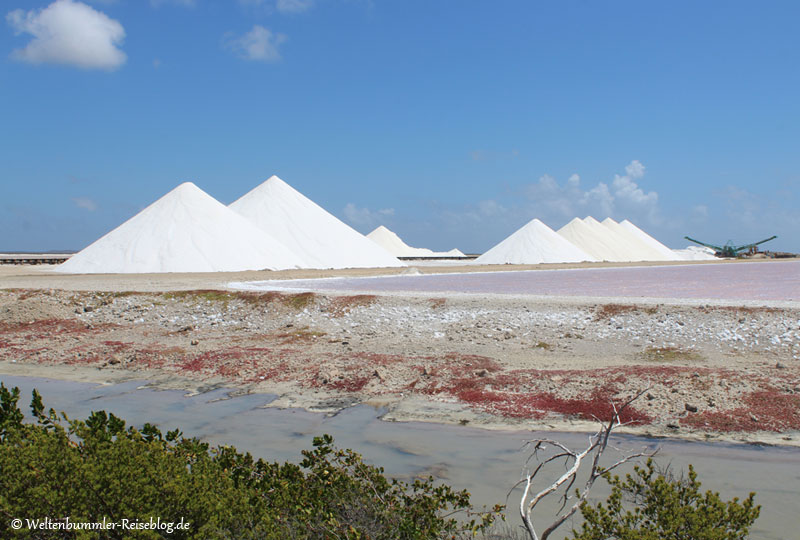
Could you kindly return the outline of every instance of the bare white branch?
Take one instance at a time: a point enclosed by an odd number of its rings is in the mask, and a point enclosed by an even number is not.
[[[654,455],[658,450],[651,452],[643,451],[626,455],[608,467],[600,467],[601,456],[609,446],[609,439],[613,430],[630,423],[621,421],[622,413],[635,401],[649,390],[650,385],[619,405],[611,401],[613,415],[607,422],[598,420],[602,427],[589,438],[586,448],[580,452],[570,449],[560,442],[550,439],[535,439],[526,442],[523,448],[534,448],[525,463],[524,478],[514,486],[511,491],[521,484],[525,484],[519,506],[520,516],[531,540],[545,540],[560,526],[580,509],[595,481],[605,473],[637,458]],[[561,498],[562,503],[557,513],[557,518],[538,535],[533,524],[532,514],[537,505],[546,497],[563,488],[564,492]],[[547,465],[560,458],[566,458],[566,471],[547,487],[533,495],[532,488],[534,479]],[[591,455],[591,464],[586,482],[575,503],[564,511],[570,498],[570,492],[585,461]],[[539,453],[547,450],[547,444],[560,450],[551,456],[541,459]],[[532,473],[526,467],[533,458],[540,461]]]

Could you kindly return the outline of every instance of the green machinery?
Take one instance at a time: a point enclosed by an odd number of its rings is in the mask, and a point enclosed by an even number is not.
[[[716,257],[740,257],[744,252],[752,254],[756,252],[756,246],[777,238],[777,236],[774,236],[754,243],[738,246],[735,245],[730,241],[723,246],[718,246],[702,242],[685,236],[685,239],[703,246],[714,249]]]

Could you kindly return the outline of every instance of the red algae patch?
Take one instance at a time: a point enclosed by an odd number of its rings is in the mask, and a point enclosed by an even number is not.
[[[783,393],[773,389],[755,391],[745,396],[741,400],[748,406],[721,411],[705,411],[699,414],[689,416],[681,420],[681,424],[699,429],[723,432],[747,432],[764,431],[781,432],[791,430],[800,430],[800,395]]]
[[[616,399],[610,394],[596,388],[590,395],[584,398],[565,399],[551,393],[525,394],[501,393],[472,390],[461,393],[458,397],[463,401],[490,413],[509,418],[540,419],[552,413],[570,418],[601,421],[613,417]],[[636,425],[648,424],[652,421],[651,417],[630,406],[625,409],[620,421]]]

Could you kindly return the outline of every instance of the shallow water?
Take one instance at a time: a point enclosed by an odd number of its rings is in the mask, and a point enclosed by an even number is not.
[[[519,451],[524,441],[538,435],[534,432],[481,430],[475,428],[414,422],[396,423],[379,421],[380,411],[366,406],[353,407],[333,416],[302,411],[261,408],[275,398],[269,395],[254,394],[228,398],[228,390],[220,389],[189,397],[178,391],[159,391],[142,387],[143,381],[104,386],[39,378],[0,375],[5,386],[19,386],[22,392],[21,404],[27,409],[32,388],[38,388],[46,406],[65,411],[72,418],[84,418],[93,410],[107,410],[138,426],[147,421],[158,425],[164,430],[179,428],[188,436],[197,436],[213,444],[230,444],[269,460],[300,460],[300,449],[310,448],[312,436],[328,433],[334,436],[337,445],[357,450],[369,461],[383,466],[389,475],[406,479],[429,473],[459,489],[468,488],[477,504],[504,503],[509,489],[519,477],[526,454]],[[800,527],[800,449],[686,442],[623,436],[616,439],[616,445],[633,450],[660,447],[658,461],[684,470],[689,463],[695,464],[704,488],[716,490],[727,499],[734,497],[745,498],[750,491],[756,491],[762,514],[751,537],[772,540],[797,538]],[[587,435],[564,433],[537,433],[577,448],[585,445]],[[511,496],[508,521],[516,527],[518,498]],[[604,497],[606,492],[599,483],[593,493],[597,497]],[[552,511],[554,501],[544,512]]]
[[[301,280],[279,280],[229,284],[235,288],[254,290],[290,289],[295,290],[366,292],[402,292],[492,294],[515,294],[556,296],[701,299],[751,301],[800,301],[800,261],[780,261],[776,262],[752,262],[737,264],[719,264],[567,269],[418,275],[405,275],[353,278],[332,278]]]

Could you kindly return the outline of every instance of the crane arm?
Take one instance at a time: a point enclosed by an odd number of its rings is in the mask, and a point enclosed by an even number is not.
[[[777,237],[778,236],[774,235],[772,237],[753,243],[742,246],[737,248],[737,250],[740,250],[758,246],[759,245],[777,238]]]
[[[723,251],[724,248],[722,247],[709,244],[693,239],[685,235],[685,239],[700,245],[714,249],[716,251]]]

